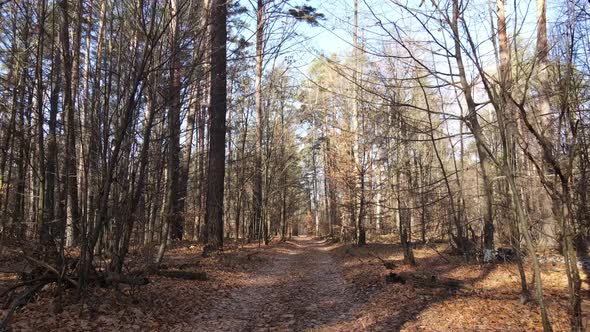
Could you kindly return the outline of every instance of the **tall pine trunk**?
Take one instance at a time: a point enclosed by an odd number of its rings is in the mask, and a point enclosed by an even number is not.
[[[210,138],[208,174],[207,199],[205,215],[206,227],[206,242],[212,250],[223,246],[223,232],[224,222],[223,217],[225,165],[225,145],[227,98],[227,61],[226,57],[227,21],[227,2],[223,0],[213,0],[211,4],[211,29],[210,33],[211,53],[210,61],[211,69],[210,105],[209,109],[210,119],[210,127],[209,134]]]

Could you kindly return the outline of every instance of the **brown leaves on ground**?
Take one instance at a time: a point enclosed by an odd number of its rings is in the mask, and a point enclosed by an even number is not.
[[[256,269],[259,264],[266,263],[262,258],[246,259],[247,254],[258,250],[255,245],[245,246],[242,250],[231,249],[208,258],[201,258],[202,247],[197,245],[179,245],[168,252],[163,264],[170,268],[180,268],[187,271],[206,271],[210,279],[206,281],[195,281],[149,275],[150,282],[147,286],[131,287],[122,285],[118,290],[93,288],[85,300],[79,302],[75,301],[75,289],[66,290],[63,299],[63,310],[57,314],[56,285],[44,289],[34,301],[18,311],[11,320],[9,327],[15,331],[39,330],[44,331],[56,330],[65,331],[166,331],[175,330],[194,331],[192,318],[209,311],[212,301],[228,296],[232,289],[238,286],[240,280],[248,277],[248,272]],[[0,310],[0,314],[3,318],[8,310]]]
[[[48,287],[31,303],[18,311],[9,324],[14,331],[51,331],[306,331],[529,331],[542,330],[537,306],[533,303],[519,304],[519,280],[515,265],[501,264],[486,268],[462,262],[460,258],[449,257],[450,264],[428,247],[415,249],[418,267],[403,266],[401,249],[396,245],[374,244],[359,248],[348,245],[330,244],[317,239],[299,238],[287,243],[274,243],[269,247],[253,245],[230,248],[206,258],[201,257],[201,246],[180,243],[167,254],[164,264],[167,269],[207,272],[208,281],[183,280],[152,275],[148,286],[114,289],[93,289],[83,302],[74,301],[74,290],[65,291],[63,311],[56,313],[55,286]],[[568,330],[566,280],[561,266],[543,265],[546,297],[555,331]],[[468,287],[453,289],[442,287],[421,287],[410,282],[403,284],[387,284],[384,277],[389,273],[417,273],[455,280]],[[384,268],[382,259],[396,264],[393,270]],[[14,281],[2,274],[7,285]]]
[[[488,267],[464,263],[461,258],[445,256],[452,261],[448,263],[429,247],[420,247],[414,251],[418,266],[412,267],[402,264],[403,254],[399,246],[386,244],[372,244],[362,248],[347,246],[340,247],[336,251],[346,279],[357,285],[357,291],[368,298],[365,305],[359,309],[372,324],[367,330],[390,331],[394,330],[409,331],[543,331],[538,308],[534,302],[519,304],[520,279],[515,264],[499,264]],[[555,331],[566,331],[570,329],[567,308],[567,280],[562,268],[548,264],[543,266],[543,278],[546,300],[550,313],[550,318]],[[398,273],[414,271],[460,281],[467,286],[456,291],[443,288],[429,289],[411,285],[389,284],[384,283],[385,275],[391,271]],[[385,260],[397,261],[397,269],[387,270],[375,256]],[[528,286],[532,290],[531,270],[527,268]]]

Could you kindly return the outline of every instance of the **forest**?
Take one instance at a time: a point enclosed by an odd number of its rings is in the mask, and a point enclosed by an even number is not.
[[[590,192],[590,2],[583,0],[141,0],[0,0],[0,331],[584,331],[590,327]]]

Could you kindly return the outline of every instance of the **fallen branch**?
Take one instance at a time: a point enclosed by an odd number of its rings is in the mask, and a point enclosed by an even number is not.
[[[76,287],[79,288],[79,283],[73,279],[67,276],[62,275],[57,269],[50,265],[44,262],[38,260],[32,257],[22,254],[23,257],[28,261],[36,265],[44,268],[52,272],[57,276],[66,280]]]
[[[29,288],[21,295],[20,295],[18,299],[14,301],[11,307],[6,315],[0,324],[0,331],[6,331],[7,326],[9,321],[11,317],[18,308],[28,303],[39,290],[49,282],[41,282],[34,286]]]
[[[395,268],[396,266],[395,262],[390,260],[385,260],[378,255],[373,253],[369,252],[369,255],[376,258],[381,261],[381,262],[385,268],[391,270]]]
[[[385,278],[386,283],[393,283],[406,284],[407,281],[415,287],[422,288],[443,288],[451,290],[466,289],[472,289],[472,287],[463,283],[459,280],[448,278],[440,278],[435,275],[412,272],[406,272],[396,273],[390,272]]]
[[[113,273],[109,273],[104,279],[107,283],[114,284],[123,284],[140,286],[149,284],[149,280],[147,277],[137,276],[125,275]]]
[[[451,263],[449,259],[447,258],[435,248],[435,247],[428,243],[426,243],[426,246],[433,250],[434,251],[442,258],[448,263]]]
[[[140,270],[136,270],[131,272],[131,276],[135,276],[156,275],[169,278],[174,278],[188,280],[198,280],[203,281],[208,280],[208,275],[204,272],[195,272],[183,270],[180,270],[192,266],[189,264],[182,264],[173,269],[172,266],[168,266],[164,265],[160,266],[156,265],[150,265]],[[132,281],[131,277],[127,277],[126,281]]]
[[[0,298],[4,297],[7,294],[12,291],[24,286],[27,286],[33,284],[42,280],[47,280],[45,274],[44,276],[34,279],[25,281],[14,285],[6,289],[1,293],[0,294]]]

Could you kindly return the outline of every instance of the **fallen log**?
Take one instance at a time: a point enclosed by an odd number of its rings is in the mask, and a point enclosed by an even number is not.
[[[198,272],[188,271],[184,269],[196,266],[200,263],[198,262],[192,265],[190,264],[170,265],[166,265],[162,264],[158,265],[153,264],[145,267],[143,269],[132,271],[129,275],[137,276],[156,275],[168,278],[174,278],[188,280],[193,280],[204,281],[208,280],[208,276],[206,272]]]
[[[125,275],[113,273],[108,273],[106,277],[104,277],[104,281],[105,281],[109,284],[124,284],[136,286],[140,286],[149,284],[149,279],[146,277],[138,275]]]
[[[442,278],[432,274],[428,274],[413,272],[406,272],[396,273],[390,272],[385,278],[386,283],[393,283],[406,284],[407,281],[415,287],[424,288],[443,288],[451,290],[456,290],[464,288],[471,288],[465,285],[459,280],[448,278]]]
[[[374,257],[378,259],[383,265],[386,269],[391,270],[395,269],[396,265],[394,261],[390,260],[386,260],[382,258],[378,255],[377,254],[369,253],[369,255]]]

